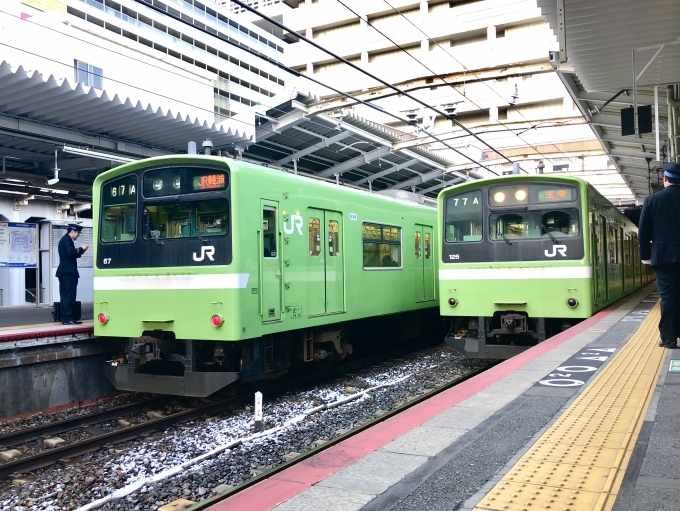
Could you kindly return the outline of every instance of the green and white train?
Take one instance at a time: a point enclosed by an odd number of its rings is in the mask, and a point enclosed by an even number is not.
[[[94,184],[95,266],[94,273],[95,335],[127,339],[126,353],[104,368],[116,389],[199,396],[207,395],[237,380],[249,381],[280,376],[296,365],[342,359],[356,347],[380,338],[392,341],[419,337],[424,329],[441,322],[438,318],[434,232],[436,228],[436,208],[335,185],[239,161],[202,155],[185,155],[150,159],[121,166],[98,176]]]
[[[443,190],[438,199],[440,244],[439,290],[441,315],[452,318],[446,342],[467,357],[507,359],[598,312],[652,280],[653,272],[639,260],[637,227],[585,181],[573,177],[540,175],[513,175],[462,184]]]

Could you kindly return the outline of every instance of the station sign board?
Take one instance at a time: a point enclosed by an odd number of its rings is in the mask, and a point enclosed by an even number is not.
[[[38,224],[26,223],[0,222],[0,267],[8,267],[37,268],[38,260]]]

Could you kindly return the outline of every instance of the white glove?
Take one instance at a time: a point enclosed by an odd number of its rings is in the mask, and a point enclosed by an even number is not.
[[[642,260],[641,262],[646,265],[651,265],[651,260]]]

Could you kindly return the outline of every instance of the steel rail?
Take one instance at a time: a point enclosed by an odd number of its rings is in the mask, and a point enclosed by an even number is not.
[[[129,415],[143,411],[150,407],[162,406],[175,399],[175,396],[165,396],[165,397],[123,405],[108,410],[98,411],[47,424],[37,426],[6,434],[0,436],[0,447],[9,447],[39,439],[44,437],[58,434],[82,427],[91,426],[112,419]]]

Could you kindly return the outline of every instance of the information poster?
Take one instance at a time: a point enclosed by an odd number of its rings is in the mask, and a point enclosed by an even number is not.
[[[77,266],[80,268],[93,268],[93,251],[92,247],[93,231],[92,227],[83,227],[78,240],[74,242],[76,247],[77,248],[88,244],[88,249],[81,257],[77,259]],[[52,225],[52,265],[55,270],[58,266],[60,261],[58,249],[59,240],[67,233],[67,226]]]
[[[5,222],[0,224],[0,267],[12,267],[37,268],[38,255],[37,224],[32,224]]]

